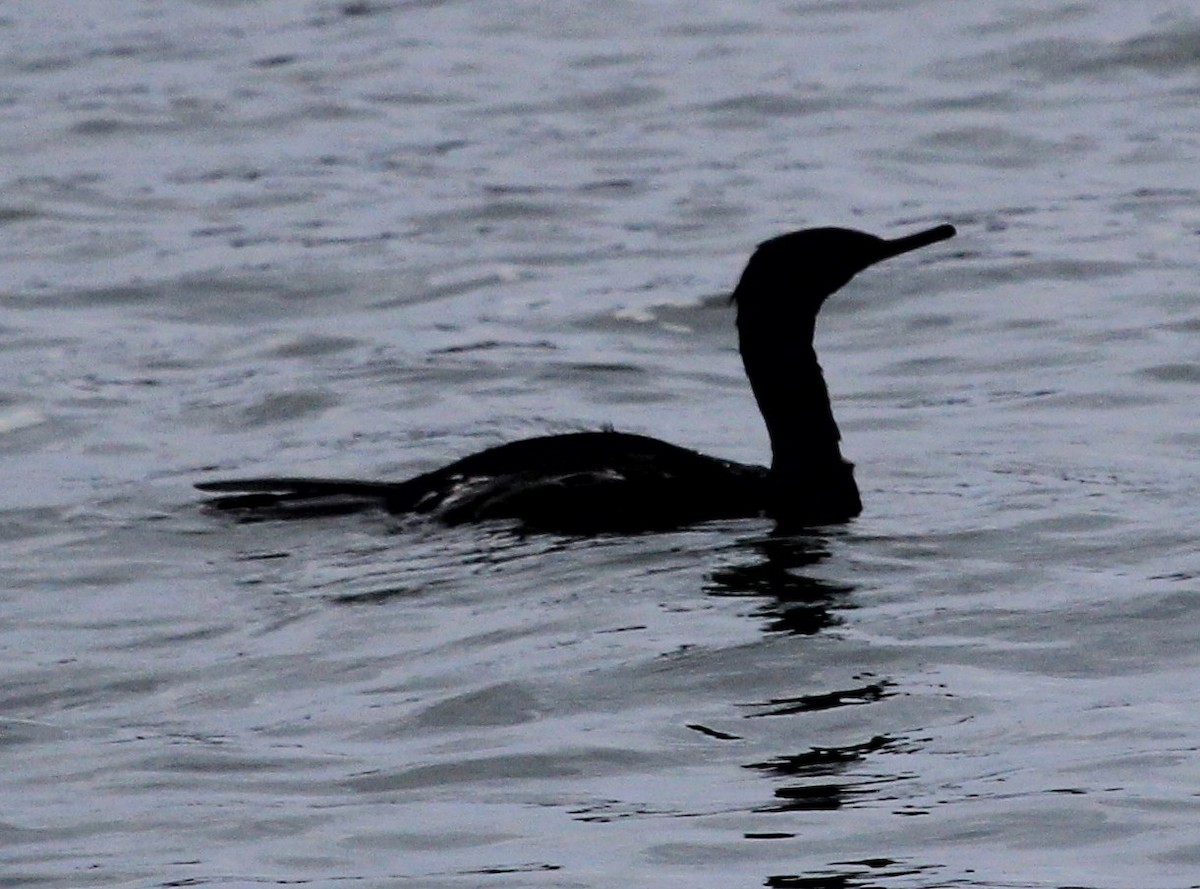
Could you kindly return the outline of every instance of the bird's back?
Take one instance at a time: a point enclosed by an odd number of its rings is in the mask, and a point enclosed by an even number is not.
[[[539,437],[496,446],[404,482],[367,482],[333,479],[272,478],[208,482],[201,489],[223,495],[209,502],[215,507],[266,517],[304,516],[341,513],[376,506],[396,514],[424,513],[451,524],[497,519],[514,520],[528,528],[584,533],[602,530],[620,531],[672,527],[713,519],[760,516],[767,504],[767,469],[712,457],[645,436],[609,431],[598,431]]]

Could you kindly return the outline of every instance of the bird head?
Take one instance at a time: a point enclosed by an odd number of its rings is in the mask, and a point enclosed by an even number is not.
[[[784,234],[761,243],[751,258],[732,296],[739,309],[739,324],[745,311],[757,316],[762,311],[785,316],[794,314],[815,316],[826,299],[864,269],[889,258],[953,237],[956,233],[954,227],[947,224],[894,239],[886,239],[860,231],[831,227],[806,229]]]

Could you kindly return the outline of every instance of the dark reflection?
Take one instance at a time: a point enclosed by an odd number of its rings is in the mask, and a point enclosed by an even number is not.
[[[802,713],[832,709],[837,707],[867,704],[881,700],[892,695],[894,684],[888,680],[879,680],[860,686],[826,692],[805,694],[786,698],[772,698],[765,702],[747,705],[764,709],[759,712],[747,714],[748,718],[772,716],[784,716]]]
[[[825,778],[821,783],[791,783],[778,787],[774,792],[775,804],[759,808],[759,812],[785,812],[835,810],[850,804],[856,799],[875,793],[879,786],[894,783],[900,776],[837,782],[827,780],[843,773],[853,765],[861,763],[868,755],[892,746],[896,743],[895,739],[883,736],[876,736],[865,742],[839,747],[814,747],[803,753],[778,757],[768,761],[748,764],[746,768],[794,779]]]
[[[710,595],[728,597],[761,597],[768,600],[755,612],[755,616],[766,620],[765,631],[801,635],[813,635],[840,622],[831,609],[851,607],[845,603],[854,587],[829,582],[798,571],[818,564],[829,556],[827,537],[817,532],[792,533],[778,530],[769,536],[742,543],[741,550],[754,556],[739,564],[730,565],[714,571],[705,590]]]
[[[689,724],[684,727],[696,731],[709,737],[719,740],[741,740],[740,736],[721,731],[699,724]]]
[[[763,885],[777,889],[869,889],[874,889],[878,884],[858,881],[855,877],[849,874],[835,874],[827,876],[796,876],[780,875],[768,877]]]
[[[846,785],[834,784],[806,785],[788,786],[777,788],[773,795],[781,802],[775,805],[761,807],[755,811],[765,812],[830,811],[842,808],[857,791]]]
[[[852,607],[853,586],[813,577],[813,569],[829,557],[829,534],[809,530],[790,533],[779,527],[770,535],[740,543],[735,561],[712,572],[705,590],[710,596],[753,597],[762,601],[753,616],[763,620],[766,632],[813,635],[840,624],[840,612]],[[772,780],[771,799],[753,810],[758,813],[831,813],[896,798],[893,786],[909,777],[892,769],[871,769],[869,763],[878,756],[898,752],[899,738],[877,733],[864,741],[840,746],[818,746],[744,765]],[[836,708],[874,704],[897,693],[893,681],[864,672],[854,676],[855,683],[842,688],[805,690],[793,696],[775,697],[745,704],[745,718],[795,718]],[[899,865],[886,857],[859,861],[830,863],[828,869],[806,874],[780,874],[766,877],[766,886],[811,889],[879,889],[925,869]],[[746,841],[794,842],[800,835],[788,829],[795,822],[787,821],[777,829],[744,834]]]
[[[756,812],[794,812],[833,811],[858,803],[875,800],[896,798],[880,795],[880,790],[901,780],[903,776],[898,775],[843,783],[830,782],[818,784],[800,784],[781,786],[774,791],[775,803],[758,808]]]
[[[834,864],[838,869],[823,873],[810,873],[806,875],[779,875],[768,877],[763,884],[774,889],[883,889],[888,884],[877,882],[881,878],[892,879],[917,876],[937,869],[933,867],[909,865],[887,858],[871,858],[861,861],[838,861]]]
[[[895,745],[896,739],[880,735],[861,743],[839,747],[813,747],[805,753],[783,756],[763,762],[747,764],[745,768],[766,772],[777,775],[796,777],[828,776],[840,773],[852,764],[859,763],[869,754]]]
[[[776,875],[766,878],[764,885],[773,889],[884,889],[893,880],[930,873],[938,868],[907,864],[887,858],[876,858],[858,861],[834,862],[836,869],[823,873],[796,875]]]
[[[411,598],[422,594],[421,590],[408,587],[401,587],[397,586],[333,595],[329,597],[329,601],[336,605],[380,605],[399,598]]]

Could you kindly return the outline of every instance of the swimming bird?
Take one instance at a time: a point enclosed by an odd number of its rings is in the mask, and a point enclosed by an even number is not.
[[[784,234],[758,244],[732,295],[743,365],[767,429],[773,456],[769,468],[709,456],[646,436],[614,431],[592,431],[537,437],[496,446],[402,482],[287,477],[212,481],[197,483],[198,489],[221,495],[208,501],[212,507],[263,517],[327,515],[380,506],[392,514],[426,513],[450,525],[496,519],[514,521],[527,529],[574,533],[621,532],[676,527],[712,519],[768,516],[791,528],[844,522],[860,514],[862,506],[851,463],[841,455],[841,439],[813,342],[817,315],[827,298],[865,269],[884,260],[951,238],[957,233],[952,225],[942,225],[891,240],[844,228],[812,228]]]

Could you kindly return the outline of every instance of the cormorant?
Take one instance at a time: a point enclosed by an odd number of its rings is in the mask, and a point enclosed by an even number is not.
[[[605,430],[538,437],[495,446],[404,482],[282,477],[201,482],[197,488],[222,495],[208,501],[213,507],[266,517],[334,514],[378,506],[393,514],[424,513],[450,524],[496,519],[513,520],[531,530],[589,533],[674,527],[711,519],[768,516],[791,528],[842,522],[860,514],[862,507],[851,464],[844,459],[826,385],[813,346],[815,320],[824,301],[861,271],[881,261],[955,236],[954,226],[942,225],[892,240],[844,228],[814,228],[787,233],[759,244],[733,293],[742,361],[769,435],[773,459],[769,468],[721,459],[640,435]]]

